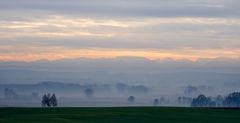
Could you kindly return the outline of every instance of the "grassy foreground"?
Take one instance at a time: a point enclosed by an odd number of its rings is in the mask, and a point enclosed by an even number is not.
[[[240,123],[240,109],[218,109],[196,108],[178,108],[156,107],[120,107],[118,108],[0,108],[0,123]]]

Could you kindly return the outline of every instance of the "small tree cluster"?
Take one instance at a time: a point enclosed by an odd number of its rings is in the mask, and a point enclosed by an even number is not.
[[[240,107],[240,92],[234,92],[229,94],[225,97],[221,97],[223,96],[219,95],[216,97],[215,98],[207,97],[204,95],[200,95],[196,98],[193,99],[191,103],[191,106],[196,107]]]
[[[240,92],[232,92],[234,93],[230,93],[223,101],[223,105],[229,107],[240,107]]]
[[[44,94],[42,98],[42,106],[45,107],[52,107],[50,106],[55,107],[58,105],[57,99],[54,93],[51,95],[49,92],[48,94]]]
[[[216,105],[217,104],[213,101],[212,100],[210,97],[206,97],[205,95],[199,95],[198,97],[193,99],[191,103],[191,106],[194,107],[215,107]]]

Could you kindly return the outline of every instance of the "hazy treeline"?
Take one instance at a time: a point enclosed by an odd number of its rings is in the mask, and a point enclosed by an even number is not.
[[[151,89],[150,87],[143,85],[131,85],[122,83],[110,84],[77,84],[69,83],[53,82],[47,81],[49,82],[43,82],[35,84],[0,84],[0,90],[1,90],[8,93],[10,93],[6,95],[11,95],[9,94],[15,95],[11,98],[17,98],[21,95],[16,94],[18,93],[22,94],[29,95],[29,92],[33,92],[33,95],[37,93],[34,92],[40,93],[51,92],[55,92],[63,96],[71,96],[71,97],[88,95],[89,92],[95,94],[93,95],[99,96],[103,93],[107,93],[111,95],[112,94],[113,95],[119,93],[129,93],[138,94],[147,93],[152,90]],[[111,94],[108,92],[113,92]],[[14,90],[15,92],[12,91]],[[96,92],[98,93],[93,93]]]
[[[106,59],[88,59],[84,58],[59,60],[55,61],[45,61],[43,60],[31,62],[0,62],[0,105],[12,104],[4,101],[14,99],[18,101],[11,101],[14,103],[24,101],[30,100],[35,102],[39,105],[41,97],[44,93],[54,93],[58,95],[59,101],[59,106],[64,106],[69,105],[73,106],[86,105],[118,105],[153,105],[154,102],[159,105],[190,106],[191,100],[201,94],[204,94],[209,96],[222,95],[226,95],[239,89],[240,85],[239,81],[240,79],[239,59],[227,59],[223,58],[209,59],[200,59],[196,61],[164,59],[162,60],[151,60],[139,57],[116,57],[118,58]],[[11,90],[9,92],[11,96],[5,99],[4,90],[7,88]],[[134,103],[129,103],[128,98],[130,96],[134,96]]]
[[[53,82],[47,81],[49,82],[42,82],[35,84],[1,84],[0,87],[0,106],[9,105],[12,103],[17,106],[19,102],[29,102],[34,103],[35,107],[40,101],[43,95],[44,94],[51,93],[55,93],[59,95],[59,99],[63,101],[60,103],[68,106],[72,106],[68,103],[77,102],[81,101],[79,102],[89,101],[94,102],[91,106],[95,105],[98,102],[108,102],[114,99],[121,100],[123,100],[123,102],[127,102],[127,96],[132,94],[139,97],[139,95],[143,95],[147,94],[152,91],[150,87],[142,85],[131,85],[122,83],[110,84],[77,84],[69,83]],[[122,99],[122,98],[126,98],[126,99]]]
[[[231,93],[226,96],[219,95],[215,97],[206,97],[206,96],[202,94],[197,97],[192,99],[191,106],[194,107],[240,107],[240,92],[235,92]]]
[[[240,71],[240,59],[226,59],[222,58],[212,59],[199,59],[198,61],[194,62],[186,60],[174,60],[170,59],[158,60],[151,60],[139,57],[119,57],[111,59],[88,59],[84,58],[76,59],[69,59],[53,61],[38,61],[27,63],[29,62],[0,62],[0,83],[17,83],[21,84],[41,82],[42,81],[66,82],[71,82],[80,84],[84,83],[115,84],[119,82],[134,85],[148,85],[158,87],[160,91],[168,93],[175,91],[176,87],[191,85],[205,85],[215,87],[222,91],[220,92],[226,93],[240,87],[239,81]],[[220,89],[224,86],[224,90]]]
[[[42,82],[35,84],[1,84],[0,89],[2,93],[0,99],[0,106],[8,105],[11,106],[19,106],[20,104],[23,106],[41,106],[41,101],[46,100],[50,100],[50,95],[47,93],[53,93],[57,94],[60,106],[127,106],[131,105],[146,106],[183,106],[206,107],[226,107],[233,106],[232,101],[228,101],[231,96],[223,96],[219,95],[215,97],[211,95],[212,96],[207,97],[203,94],[209,95],[214,88],[215,87],[200,85],[202,86],[197,86],[189,85],[182,88],[176,91],[176,93],[172,93],[168,95],[162,94],[160,89],[144,85],[137,84],[133,85],[123,83],[109,84],[79,84],[67,83],[53,82],[47,81],[49,82]],[[237,94],[233,93],[233,98],[235,95]],[[50,103],[45,103],[46,106]],[[238,99],[238,96],[235,98]]]

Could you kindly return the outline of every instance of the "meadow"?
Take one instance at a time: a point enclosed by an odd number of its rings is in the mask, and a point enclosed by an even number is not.
[[[0,123],[240,123],[240,109],[201,108],[190,108],[168,107],[119,107],[97,108],[91,107],[93,108],[0,108]]]

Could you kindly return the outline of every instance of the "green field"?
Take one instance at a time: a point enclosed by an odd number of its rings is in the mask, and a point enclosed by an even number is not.
[[[156,107],[120,107],[118,108],[0,108],[0,123],[240,123],[240,109],[220,109],[198,108],[178,108]]]

